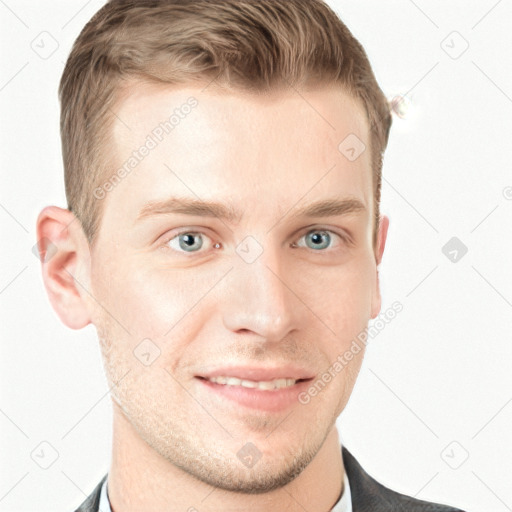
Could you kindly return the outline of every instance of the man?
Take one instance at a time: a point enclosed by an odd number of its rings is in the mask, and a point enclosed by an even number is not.
[[[257,511],[447,511],[455,509],[410,498],[381,486],[366,473],[339,440],[335,423],[348,401],[364,357],[364,333],[369,320],[379,314],[381,302],[377,267],[382,260],[389,220],[379,212],[382,159],[391,126],[389,106],[376,81],[363,48],[328,6],[319,0],[138,0],[111,0],[92,18],[79,36],[68,59],[61,83],[61,128],[68,209],[47,206],[39,215],[37,226],[45,283],[51,303],[65,325],[77,330],[92,322],[97,330],[113,405],[113,444],[110,470],[77,511]],[[338,356],[348,352],[356,340],[358,349],[341,363]]]

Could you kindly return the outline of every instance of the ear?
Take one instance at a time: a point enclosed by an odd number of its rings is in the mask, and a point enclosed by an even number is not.
[[[80,329],[91,323],[89,306],[90,256],[89,246],[80,222],[71,211],[54,206],[50,206],[43,209],[38,216],[36,227],[37,241],[42,268],[42,277],[51,305],[63,323],[73,329]]]
[[[375,277],[376,281],[372,299],[371,316],[372,319],[376,317],[379,313],[381,308],[381,298],[378,268],[382,260],[383,255],[386,242],[389,223],[389,218],[382,214],[379,219],[379,225],[377,239],[377,246],[375,249],[375,255],[377,268]]]

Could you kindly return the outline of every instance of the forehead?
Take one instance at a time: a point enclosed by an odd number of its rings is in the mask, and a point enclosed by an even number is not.
[[[339,87],[328,86],[300,92],[292,88],[264,95],[222,90],[213,85],[170,87],[144,83],[133,83],[124,90],[116,107],[116,117],[112,131],[112,172],[124,166],[129,173],[109,195],[108,201],[125,210],[125,214],[134,218],[147,201],[163,200],[171,196],[224,200],[247,207],[263,207],[268,214],[268,204],[275,204],[275,212],[281,213],[304,197],[305,201],[321,196],[346,195],[358,198],[370,209],[372,193],[368,126],[364,109],[359,102]],[[352,146],[358,152],[365,148],[356,160],[350,150]],[[126,164],[139,155],[132,168]],[[142,152],[143,146],[151,148]]]
[[[119,143],[130,142],[132,146],[139,141],[133,138],[142,134],[149,134],[162,122],[169,119],[173,113],[180,117],[174,128],[181,127],[167,139],[178,137],[181,132],[180,143],[187,139],[196,147],[224,139],[234,132],[238,133],[240,142],[248,133],[255,143],[263,137],[278,136],[280,140],[302,142],[307,141],[316,142],[320,138],[335,148],[346,133],[355,133],[365,140],[368,128],[367,120],[362,103],[338,85],[331,84],[305,91],[290,87],[269,93],[249,93],[239,90],[229,90],[210,84],[199,86],[174,86],[132,81],[127,83],[119,92],[113,130],[114,139]],[[192,121],[181,123],[188,116],[186,104],[193,97],[197,106],[191,114]]]

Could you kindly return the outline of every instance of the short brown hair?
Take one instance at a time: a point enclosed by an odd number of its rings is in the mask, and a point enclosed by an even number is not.
[[[91,193],[109,171],[107,153],[110,128],[115,117],[113,108],[123,84],[135,79],[159,83],[180,84],[215,80],[218,85],[250,92],[268,92],[278,87],[303,85],[310,86],[337,83],[364,105],[370,129],[370,144],[374,194],[374,245],[378,225],[383,153],[386,148],[392,120],[389,104],[377,82],[364,49],[330,7],[322,0],[110,0],[88,22],[73,45],[60,82],[59,93],[61,104],[61,132],[66,194],[69,209],[80,221],[89,243],[93,243],[98,230],[102,213],[101,202]]]

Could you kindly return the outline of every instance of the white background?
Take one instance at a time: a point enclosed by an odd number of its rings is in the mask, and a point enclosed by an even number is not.
[[[403,311],[372,340],[351,401],[337,422],[342,440],[369,473],[385,485],[418,498],[452,504],[471,512],[505,512],[512,509],[512,199],[512,129],[512,6],[510,1],[483,0],[461,1],[430,0],[359,1],[330,0],[330,4],[365,47],[381,87],[388,97],[405,94],[410,104],[406,119],[395,117],[384,167],[382,210],[392,220],[384,259],[380,269],[385,311],[396,299],[403,304]],[[62,325],[50,306],[41,279],[40,264],[31,250],[36,242],[35,221],[40,209],[49,204],[66,207],[60,150],[57,87],[72,41],[104,1],[36,1],[0,0],[2,64],[0,70],[1,139],[0,219],[3,247],[0,269],[1,347],[1,381],[0,414],[1,450],[0,511],[36,511],[74,510],[109,469],[111,438],[110,400],[93,326],[75,332]],[[59,458],[46,471],[36,464],[30,454],[45,440],[58,451]],[[441,250],[453,236],[463,241],[469,252],[453,264]],[[34,49],[43,37],[45,52],[58,44],[55,53],[42,59]]]

